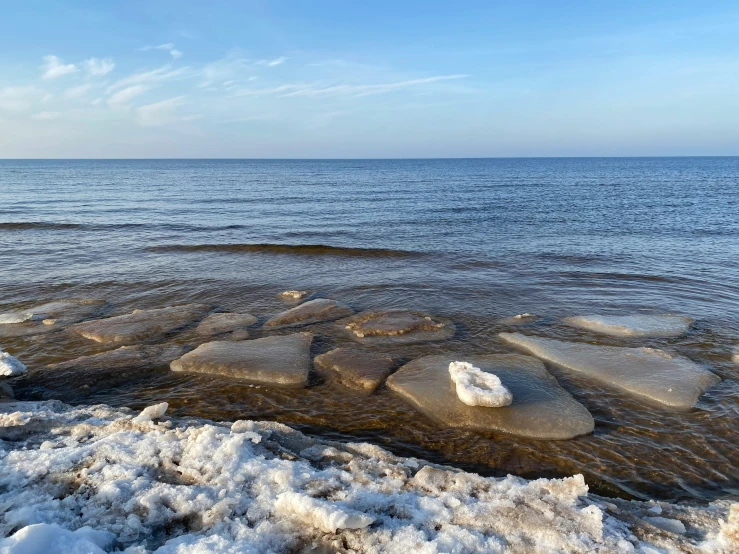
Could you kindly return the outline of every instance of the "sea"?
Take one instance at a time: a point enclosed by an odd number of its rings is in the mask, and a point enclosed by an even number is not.
[[[0,312],[68,297],[106,299],[108,315],[201,301],[229,311],[246,311],[263,319],[286,308],[278,293],[294,288],[341,301],[357,310],[399,308],[417,310],[454,320],[458,333],[449,341],[396,347],[387,353],[400,361],[446,352],[477,354],[512,351],[497,335],[511,329],[508,318],[525,312],[539,317],[517,330],[530,334],[603,345],[658,347],[689,358],[721,376],[723,382],[707,391],[693,410],[683,413],[652,406],[576,375],[550,367],[557,380],[595,416],[594,434],[566,441],[545,441],[451,429],[426,418],[385,388],[368,397],[317,379],[303,390],[268,389],[221,377],[175,373],[162,366],[108,383],[82,373],[77,380],[39,378],[45,365],[112,348],[63,333],[7,339],[0,347],[21,359],[31,370],[12,384],[20,399],[56,399],[73,404],[107,404],[138,409],[159,401],[170,402],[170,413],[216,420],[257,419],[279,421],[321,438],[374,443],[395,452],[495,476],[549,477],[582,473],[594,492],[621,497],[704,502],[719,498],[739,498],[739,365],[731,362],[733,349],[739,346],[739,157],[683,157],[675,158],[565,158],[376,160],[0,160]],[[676,313],[696,320],[687,335],[668,339],[629,339],[608,337],[563,325],[562,318],[575,315],[621,315]],[[345,341],[319,325],[313,353],[327,351]]]

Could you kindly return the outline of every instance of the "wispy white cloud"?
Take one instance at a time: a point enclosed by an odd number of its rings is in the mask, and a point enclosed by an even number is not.
[[[118,109],[127,107],[131,101],[131,100],[147,91],[150,87],[143,85],[132,85],[117,92],[108,98],[108,105],[112,108]]]
[[[69,88],[65,91],[65,97],[72,99],[80,98],[86,95],[92,87],[92,84],[88,83],[85,84]]]
[[[136,119],[139,124],[143,126],[159,126],[179,120],[186,119],[192,119],[193,116],[185,118],[177,117],[176,113],[177,109],[185,104],[185,96],[179,96],[173,98],[139,107],[136,111]]]
[[[34,120],[39,120],[41,121],[58,119],[62,114],[61,112],[42,111],[30,116]]]
[[[159,50],[163,50],[168,51],[173,59],[178,59],[182,57],[183,53],[175,47],[175,43],[167,43],[154,46],[146,46],[138,49],[142,51]]]
[[[200,70],[200,75],[203,80],[199,87],[207,87],[216,82],[227,81],[232,81],[240,75],[248,66],[248,60],[231,54],[223,58],[207,64]]]
[[[23,87],[7,87],[0,89],[0,110],[8,112],[22,112],[31,109],[35,103],[44,92],[35,87],[31,86]]]
[[[168,64],[159,68],[144,72],[136,73],[116,81],[107,88],[107,92],[110,93],[115,90],[137,84],[150,84],[176,78],[187,75],[190,71],[190,67],[185,67],[174,69]]]
[[[64,64],[62,60],[56,56],[52,55],[42,57],[44,62],[40,68],[45,71],[42,76],[43,79],[54,79],[78,71],[77,67],[73,64]]]
[[[261,65],[271,67],[277,66],[282,64],[289,59],[286,57],[280,57],[275,59],[269,60],[260,60],[256,62],[257,65]]]
[[[439,82],[467,78],[466,74],[455,74],[377,84],[345,84],[328,86],[317,84],[286,84],[273,87],[259,88],[242,88],[235,92],[233,96],[274,95],[281,97],[293,97],[297,96],[314,97],[352,96],[356,97],[388,93],[401,89]]]
[[[107,58],[101,59],[93,57],[84,61],[83,64],[87,72],[91,76],[104,76],[112,72],[115,67],[115,64],[111,58]]]

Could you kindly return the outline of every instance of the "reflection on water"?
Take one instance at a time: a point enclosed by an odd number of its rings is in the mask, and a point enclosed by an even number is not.
[[[569,441],[545,442],[448,430],[421,416],[384,388],[369,398],[314,378],[310,387],[300,391],[268,390],[221,378],[171,373],[164,367],[101,379],[90,376],[60,380],[35,368],[110,348],[64,333],[6,340],[0,346],[23,359],[32,372],[15,382],[18,395],[139,407],[167,399],[177,414],[222,419],[275,419],[332,438],[369,440],[398,452],[450,463],[489,474],[552,475],[582,471],[599,492],[670,499],[708,499],[739,494],[739,368],[730,362],[732,345],[739,344],[739,222],[735,206],[739,185],[739,158],[684,158],[676,159],[608,159],[372,161],[136,161],[0,161],[0,310],[68,297],[106,298],[110,314],[190,302],[207,302],[227,310],[252,312],[263,320],[286,307],[275,295],[285,289],[306,289],[361,309],[412,308],[454,320],[458,334],[449,342],[377,348],[399,361],[445,352],[494,353],[511,351],[495,335],[505,330],[601,344],[666,348],[707,366],[724,379],[690,413],[676,413],[649,406],[552,367],[557,380],[591,411],[597,423],[594,435]],[[685,314],[697,320],[688,335],[671,339],[626,339],[600,336],[563,325],[560,318],[581,313],[668,313]],[[315,325],[314,355],[346,341],[329,325]],[[505,318],[527,312],[540,316],[515,327]],[[185,333],[171,342],[194,345],[195,336]]]

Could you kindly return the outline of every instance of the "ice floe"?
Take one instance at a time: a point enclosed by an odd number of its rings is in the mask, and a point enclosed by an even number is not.
[[[377,389],[391,372],[393,367],[393,360],[387,356],[383,356],[361,347],[352,346],[348,347],[341,347],[320,355],[313,360],[317,369],[331,372],[334,379],[343,385],[356,390],[371,393]]]
[[[190,324],[197,323],[207,315],[211,308],[202,304],[189,304],[158,309],[136,310],[129,314],[85,322],[70,326],[71,330],[86,338],[103,343],[115,343],[152,342],[164,339],[168,334],[178,331]]]
[[[387,386],[427,416],[449,426],[485,432],[498,431],[537,439],[568,439],[592,432],[594,427],[594,421],[587,409],[562,388],[539,360],[526,356],[509,354],[462,357],[481,370],[494,373],[512,395],[512,403],[506,407],[492,408],[467,405],[459,399],[449,372],[449,366],[461,357],[453,355],[435,355],[419,358],[403,366],[387,379]]]
[[[4,351],[0,350],[0,376],[5,377],[10,377],[20,375],[27,372],[26,366],[17,358]]]
[[[372,344],[407,344],[431,341],[447,340],[455,334],[456,328],[452,322],[444,318],[433,317],[427,314],[405,310],[382,310],[362,312],[338,322],[349,334],[353,339],[361,343]]]
[[[655,527],[649,503],[609,499],[590,494],[582,475],[556,479],[488,478],[416,459],[397,457],[374,445],[317,441],[276,422],[242,422],[251,429],[234,432],[232,425],[188,420],[138,423],[130,413],[102,406],[72,408],[57,402],[0,404],[0,428],[15,428],[17,440],[2,443],[0,462],[0,501],[3,507],[0,548],[2,554],[125,552],[129,554],[203,554],[287,552],[438,553],[597,553],[696,552],[730,554],[739,549],[739,505],[720,500],[707,506],[666,505],[668,518],[685,524],[686,535]]]
[[[449,373],[452,380],[455,384],[456,394],[461,401],[469,406],[502,407],[510,405],[513,400],[512,394],[502,383],[498,376],[492,373],[483,371],[469,363],[456,361],[449,364]]]
[[[291,301],[297,301],[301,300],[307,296],[308,292],[304,290],[288,290],[284,291],[278,295],[281,299]]]
[[[568,342],[516,333],[501,333],[500,337],[507,342],[521,348],[542,359],[564,368],[581,373],[603,383],[625,391],[637,397],[673,408],[686,409],[694,406],[703,392],[721,380],[718,376],[689,359],[654,348],[631,348],[595,345],[577,342]]]
[[[251,314],[245,313],[215,313],[209,315],[196,327],[195,332],[200,335],[212,335],[228,333],[236,331],[241,331],[244,336],[245,328],[257,322],[257,318]],[[246,332],[247,337],[249,332]]]
[[[569,325],[611,336],[640,338],[645,337],[665,338],[681,336],[687,331],[694,321],[693,319],[685,316],[667,314],[659,315],[634,314],[634,315],[617,316],[597,315],[568,317],[563,320]]]
[[[105,302],[101,300],[91,299],[71,299],[51,302],[24,309],[16,310],[0,314],[0,338],[22,337],[53,332],[65,326],[82,320],[98,312]]]
[[[171,370],[176,371],[222,375],[242,379],[254,383],[277,387],[298,388],[306,386],[310,367],[310,347],[312,340],[312,333],[296,333],[290,335],[265,337],[260,339],[239,341],[214,341],[202,344],[197,348],[171,363]]]
[[[307,325],[322,322],[333,321],[353,314],[354,310],[348,306],[337,301],[328,299],[314,299],[276,315],[267,321],[264,326],[268,328],[276,328]]]

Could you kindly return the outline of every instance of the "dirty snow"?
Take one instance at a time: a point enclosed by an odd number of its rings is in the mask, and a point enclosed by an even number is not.
[[[0,554],[39,552],[89,554],[104,552],[175,554],[298,552],[437,553],[498,552],[527,553],[575,552],[644,553],[704,552],[729,554],[739,549],[739,505],[720,500],[702,508],[660,503],[674,530],[686,529],[684,534],[654,526],[654,503],[607,499],[590,494],[581,475],[558,479],[489,478],[393,455],[374,445],[319,442],[285,426],[267,422],[214,423],[196,420],[136,421],[131,412],[102,406],[72,407],[55,401],[7,403],[0,408],[0,432],[14,439],[0,442],[0,500],[4,513],[0,525]]]
[[[449,373],[456,386],[456,394],[462,402],[470,406],[501,407],[510,405],[513,400],[512,394],[495,374],[489,372],[485,372],[469,363],[456,361],[449,364]]]

